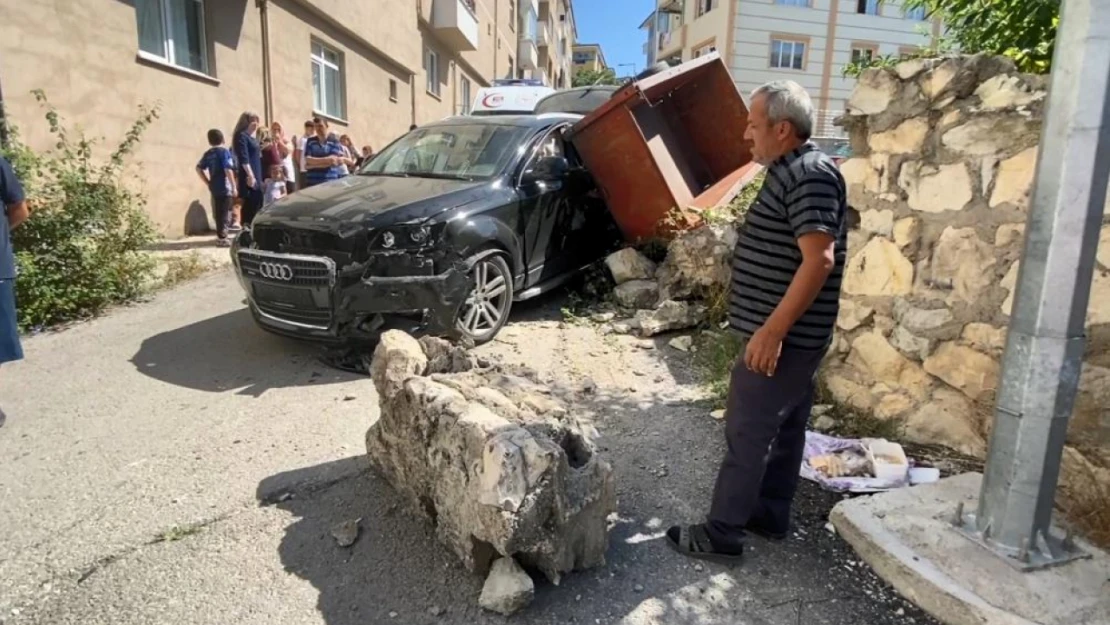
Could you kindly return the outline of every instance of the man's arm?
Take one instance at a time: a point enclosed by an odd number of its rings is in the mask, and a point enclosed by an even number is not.
[[[7,209],[9,228],[13,230],[29,218],[30,214],[30,210],[27,202],[24,200],[12,205],[7,205]]]
[[[813,172],[798,182],[794,189],[785,197],[790,225],[796,237],[802,260],[785,294],[764,324],[752,337],[745,355],[745,362],[749,369],[768,375],[773,375],[784,338],[796,322],[813,304],[835,266],[835,242],[840,229],[842,186],[833,172]]]
[[[206,185],[210,184],[210,179],[207,174],[207,170],[203,167],[198,165],[196,168],[197,175],[202,181]]]
[[[230,166],[225,169],[226,178],[229,182],[231,197],[238,197],[238,184],[235,175],[234,166]]]
[[[252,188],[257,187],[250,161],[249,138],[245,131],[235,137],[235,155],[239,165],[245,173],[247,185]]]

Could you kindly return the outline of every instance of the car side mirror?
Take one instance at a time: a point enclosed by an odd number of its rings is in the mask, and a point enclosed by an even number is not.
[[[569,173],[570,167],[566,158],[561,156],[547,156],[536,160],[534,164],[525,171],[522,177],[522,182],[526,184],[541,182],[554,182],[563,180]]]

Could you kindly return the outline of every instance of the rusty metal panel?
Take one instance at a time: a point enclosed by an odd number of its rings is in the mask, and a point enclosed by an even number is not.
[[[640,240],[655,235],[655,223],[676,205],[664,178],[657,166],[630,110],[624,107],[616,107],[608,114],[596,120],[589,132],[576,135],[574,145],[601,189],[606,202],[627,239]],[[633,206],[635,210],[624,210]]]
[[[750,178],[751,146],[743,137],[749,114],[725,64],[715,52],[640,80],[621,89],[610,100],[575,125],[568,135],[605,195],[608,206],[627,237],[633,240],[660,235],[658,224],[672,209],[705,208],[722,196],[721,188],[734,186],[734,181]],[[696,225],[698,219],[686,219],[684,228]]]

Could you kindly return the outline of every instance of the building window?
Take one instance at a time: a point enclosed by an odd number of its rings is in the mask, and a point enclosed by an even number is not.
[[[693,58],[700,58],[700,57],[716,51],[716,48],[714,44],[708,44],[698,48],[694,50],[693,54]]]
[[[771,52],[770,67],[774,68],[803,70],[805,63],[806,43],[802,41],[776,39],[772,39],[771,46]]]
[[[780,5],[806,7],[810,7],[810,0],[774,0],[774,3]]]
[[[926,10],[925,6],[919,6],[914,8],[904,10],[904,15],[906,19],[917,21],[924,21],[926,18]]]
[[[880,13],[881,0],[857,0],[857,14],[879,15]]]
[[[426,88],[427,92],[437,97],[441,94],[440,88],[438,54],[434,51],[430,49],[426,51],[425,61],[426,81]]]
[[[197,72],[208,73],[207,44],[204,28],[204,0],[135,0],[140,50],[144,53],[174,65]]]
[[[851,49],[851,62],[854,64],[869,64],[877,55],[877,50],[875,46],[871,45],[853,45]]]
[[[719,3],[719,0],[697,0],[696,11],[696,18],[704,15],[717,7]]]
[[[517,4],[516,0],[509,0],[509,12],[508,16],[509,20],[509,27],[511,31],[515,31],[516,27],[516,4]]]
[[[508,77],[511,78],[515,75],[515,68],[516,68],[513,56],[508,56]]]
[[[390,78],[389,83],[389,99],[393,102],[397,102],[398,98],[398,86],[396,80]]]
[[[340,54],[317,41],[313,41],[311,47],[312,74],[314,97],[314,110],[325,115],[339,119],[344,119],[342,61]]]
[[[466,76],[462,76],[460,82],[460,97],[462,101],[461,108],[461,114],[466,115],[470,113],[472,103],[471,88],[471,82]]]

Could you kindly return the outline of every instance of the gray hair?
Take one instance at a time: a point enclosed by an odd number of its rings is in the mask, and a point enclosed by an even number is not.
[[[761,95],[765,96],[768,116],[772,123],[777,123],[785,121],[791,123],[798,138],[802,140],[807,140],[812,136],[814,123],[814,107],[810,96],[807,91],[796,82],[789,80],[779,80],[764,84],[753,91],[752,98]]]

